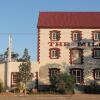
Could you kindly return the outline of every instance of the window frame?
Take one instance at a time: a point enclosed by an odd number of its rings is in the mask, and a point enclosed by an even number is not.
[[[49,37],[51,41],[59,41],[61,37],[60,34],[61,36],[60,31],[56,30],[52,30],[51,32],[50,30],[50,37]],[[58,35],[59,38],[57,38]]]
[[[100,41],[99,34],[100,36],[100,31],[92,31],[92,36],[94,41]]]
[[[98,68],[97,68],[93,70],[93,76],[95,80],[100,80],[100,69]],[[96,73],[96,72],[98,72],[98,77]]]
[[[55,75],[58,75],[60,72],[60,68],[49,68],[49,77],[51,77]],[[53,72],[52,73],[52,71],[53,71]]]
[[[97,57],[96,55],[96,51],[99,50],[100,52],[100,48],[93,48],[92,51],[92,57],[95,59],[100,59],[100,57]]]
[[[72,33],[71,32],[72,37],[72,41],[81,41],[82,39],[82,31],[76,30],[75,31],[71,31]],[[78,36],[79,34],[79,38]]]
[[[16,86],[17,85],[17,81],[19,78],[19,72],[11,72],[11,86]],[[15,77],[16,77],[16,78],[15,79]]]
[[[50,48],[49,51],[49,58],[52,59],[59,59],[60,55],[60,49],[58,48]],[[53,55],[54,57],[51,56]],[[52,54],[53,52],[54,54]],[[57,53],[57,54],[56,55],[56,53]]]
[[[83,77],[83,69],[79,68],[74,68],[70,69],[70,74],[74,76],[75,78],[75,82],[76,84],[80,84],[84,82]],[[78,76],[78,70],[80,72],[80,76]],[[78,83],[78,78],[80,78],[80,81]],[[73,74],[73,70],[74,71],[76,75]]]
[[[79,64],[83,64],[83,49],[81,48],[73,48],[69,49],[70,51],[70,64]],[[76,62],[76,63],[73,61],[73,50],[77,50],[79,53],[79,55],[80,59],[79,57],[80,61],[79,63]]]

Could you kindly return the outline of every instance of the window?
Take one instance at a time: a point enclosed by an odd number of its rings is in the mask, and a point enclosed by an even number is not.
[[[70,49],[70,63],[73,64],[82,64],[83,62],[83,49],[77,48],[74,48]]]
[[[100,69],[94,69],[94,79],[100,79]]]
[[[50,40],[53,41],[59,41],[60,39],[60,31],[54,30],[52,31],[50,31]]]
[[[49,54],[50,59],[58,59],[60,56],[60,49],[58,48],[51,48],[49,49],[50,55]]]
[[[93,58],[98,58],[96,59],[100,58],[100,48],[93,48]]]
[[[82,83],[83,81],[83,70],[81,69],[71,69],[70,71],[71,75],[75,76],[75,82],[78,83]]]
[[[75,41],[80,41],[82,39],[82,35],[81,31],[72,31],[72,40]]]
[[[49,76],[51,77],[55,75],[58,75],[60,73],[60,69],[58,68],[49,68]]]
[[[100,40],[100,32],[98,31],[94,31],[93,34],[93,39],[96,40]]]
[[[12,72],[11,75],[11,85],[15,86],[17,83],[19,79],[19,72]]]

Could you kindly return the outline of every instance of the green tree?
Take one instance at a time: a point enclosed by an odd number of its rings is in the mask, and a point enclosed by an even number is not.
[[[30,61],[30,57],[28,51],[28,49],[26,47],[24,50],[24,53],[22,57],[17,60],[23,62]]]
[[[29,61],[30,59],[29,52],[28,54],[28,49],[26,48],[25,47],[24,52],[22,59],[25,61]]]
[[[6,61],[8,57],[8,47],[4,53],[4,57]]]
[[[12,56],[11,54],[13,60],[15,61],[19,59],[18,58],[19,54],[14,52],[12,52]]]
[[[54,76],[50,77],[51,87],[53,91],[60,93],[70,93],[68,92],[73,93],[74,92],[74,88],[75,78],[73,76],[69,75],[65,72],[66,73],[61,73],[57,75],[52,75]]]
[[[0,54],[0,63],[6,62],[5,61],[5,59],[3,54]]]
[[[11,52],[11,57],[13,61],[17,61],[18,59],[19,54],[14,52]],[[8,47],[7,49],[4,53],[3,55],[5,60],[6,61],[7,61],[8,55]]]
[[[26,94],[27,83],[31,81],[32,81],[32,77],[31,68],[31,64],[28,60],[28,62],[22,62],[24,63],[20,64],[19,69],[19,81],[23,83],[24,83],[25,87],[25,92]]]
[[[28,54],[28,49],[25,49],[24,52],[24,56],[23,54],[24,63],[23,61],[21,65],[20,63],[19,70],[19,81],[23,83],[25,86],[25,95],[26,93],[27,83],[31,81],[32,81],[32,76],[31,69],[30,56]]]

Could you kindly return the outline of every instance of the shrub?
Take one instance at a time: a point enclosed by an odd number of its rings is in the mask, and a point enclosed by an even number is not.
[[[96,94],[100,94],[100,84],[99,86],[96,82],[92,82],[90,85],[86,86],[85,85],[84,92],[86,93],[90,93],[93,94],[91,93]]]
[[[18,88],[19,92],[23,92],[25,88],[25,87],[24,83],[20,82],[17,84],[17,90]]]
[[[0,79],[0,94],[3,90],[3,83]]]
[[[51,86],[51,90],[56,92],[64,94],[65,93],[74,93],[74,86],[75,80],[73,76],[69,75],[66,74],[68,73],[60,73],[62,74],[55,75],[51,77],[50,78]]]

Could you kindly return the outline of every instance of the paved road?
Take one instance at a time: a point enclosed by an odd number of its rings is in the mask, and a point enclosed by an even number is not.
[[[66,95],[68,96],[64,95],[40,95],[26,96],[27,97],[21,96],[0,96],[0,100],[100,100],[100,95],[89,95],[85,94],[87,95],[83,94],[84,95],[80,94],[82,95],[78,94],[78,96],[76,93],[75,95],[71,96],[73,95]]]

